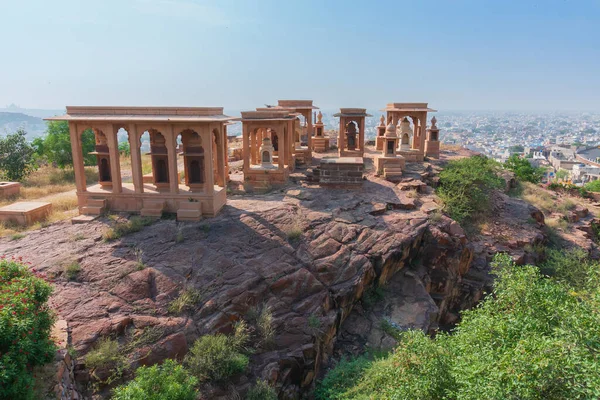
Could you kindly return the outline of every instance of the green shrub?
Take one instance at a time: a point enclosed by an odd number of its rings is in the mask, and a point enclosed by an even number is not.
[[[371,364],[371,360],[365,356],[362,356],[351,360],[343,359],[327,374],[323,380],[317,383],[315,391],[315,400],[331,400],[346,399],[344,392],[356,384],[357,380],[359,379],[366,368]]]
[[[262,380],[258,380],[255,385],[248,392],[246,398],[248,400],[277,400],[277,393],[273,387],[269,385],[266,381]]]
[[[103,239],[108,242],[118,239],[126,235],[137,232],[141,230],[146,226],[150,225],[155,221],[151,218],[145,217],[133,216],[130,220],[126,221],[117,221],[112,228],[106,230],[103,235]]]
[[[226,336],[221,334],[201,336],[194,344],[185,358],[184,363],[194,375],[198,377],[201,382],[210,381],[222,382],[232,376],[245,370],[249,361],[248,357],[242,353],[247,339],[247,332],[240,333],[236,331],[236,335],[232,336]]]
[[[189,288],[181,291],[178,297],[173,300],[169,305],[168,309],[170,313],[175,314],[180,314],[184,312],[193,310],[200,301],[202,297],[201,293],[194,289]]]
[[[198,393],[195,387],[198,383],[197,379],[193,376],[182,366],[172,360],[168,359],[161,365],[156,365],[149,367],[141,367],[137,370],[135,379],[125,385],[115,388],[114,393],[113,400],[193,400],[197,398]]]
[[[584,187],[585,189],[591,192],[600,192],[600,180],[595,180],[585,184]]]
[[[478,213],[486,211],[489,207],[490,191],[504,187],[504,180],[497,175],[499,168],[498,163],[483,156],[473,156],[468,158],[450,161],[445,169],[441,171],[437,194],[443,200],[445,211],[454,219],[460,222]]]
[[[34,155],[35,151],[26,138],[26,132],[20,128],[15,134],[8,134],[4,137],[0,137],[0,176],[11,181],[21,181],[38,168]]]
[[[543,272],[553,276],[557,280],[569,286],[578,291],[583,290],[590,289],[596,286],[600,275],[600,263],[589,259],[586,251],[580,248],[575,248],[568,251],[552,249],[548,250],[546,259],[541,266]]]
[[[504,168],[508,169],[514,173],[517,179],[528,182],[535,183],[539,183],[544,175],[544,170],[540,168],[533,167],[527,159],[523,158],[515,154],[510,156],[504,164]]]
[[[264,306],[261,310],[260,314],[258,315],[257,322],[258,333],[260,334],[261,338],[263,344],[272,344],[275,334],[275,329],[273,325],[273,317],[272,312],[270,307]]]
[[[109,338],[102,338],[90,352],[84,358],[86,367],[92,371],[93,376],[97,378],[94,374],[96,370],[110,370],[110,376],[106,379],[105,383],[110,383],[116,379],[120,378],[125,370],[127,369],[127,360],[120,350],[118,342],[116,340]]]
[[[600,296],[597,265],[583,265],[579,254],[567,255],[562,262],[558,256],[549,264],[564,263],[561,268],[581,269],[581,276],[551,277],[543,276],[535,266],[516,266],[508,254],[497,254],[494,260],[493,271],[498,275],[493,295],[488,296],[479,307],[463,312],[463,318],[452,334],[438,334],[434,340],[419,332],[403,332],[399,345],[392,355],[373,362],[347,383],[340,386],[333,396],[321,398],[342,399],[392,398],[399,399],[591,399],[600,397],[600,372],[597,359],[600,352]],[[584,286],[575,292],[571,282],[578,286]],[[554,265],[555,272],[561,270]]]
[[[80,272],[81,272],[81,268],[80,264],[76,262],[72,262],[65,266],[65,273],[69,281],[70,280],[75,280]]]
[[[52,292],[52,287],[45,281],[28,270],[26,266],[14,259],[0,259],[0,399],[30,399],[34,398],[33,389],[33,367],[44,364],[52,360],[56,349],[50,338],[50,331],[55,319],[54,315],[47,306],[47,302]]]

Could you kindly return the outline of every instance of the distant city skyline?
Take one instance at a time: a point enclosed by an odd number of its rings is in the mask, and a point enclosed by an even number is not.
[[[519,1],[485,2],[472,0],[415,2],[397,1],[353,2],[337,0],[322,2],[311,0],[296,3],[271,0],[244,1],[144,0],[85,2],[74,0],[45,1],[41,0],[15,1],[1,0],[0,23],[4,60],[0,65],[0,105],[16,104],[24,108],[63,109],[65,105],[144,105],[223,106],[227,111],[252,109],[287,98],[312,99],[325,111],[347,106],[380,109],[390,101],[426,102],[439,111],[600,111],[600,45],[600,2],[595,0],[571,1]]]

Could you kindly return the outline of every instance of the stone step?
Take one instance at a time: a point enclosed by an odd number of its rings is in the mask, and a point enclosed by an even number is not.
[[[97,216],[102,214],[104,207],[94,206],[85,206],[81,208],[81,213],[84,215],[95,215]]]
[[[107,200],[105,199],[101,199],[90,198],[87,202],[87,206],[98,207],[105,208],[107,205]]]
[[[179,209],[177,212],[177,220],[180,221],[200,221],[202,218],[202,214],[200,210],[195,210]]]

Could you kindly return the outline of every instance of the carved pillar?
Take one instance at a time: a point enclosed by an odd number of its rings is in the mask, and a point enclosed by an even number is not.
[[[228,153],[228,145],[227,130],[227,126],[226,124],[222,124],[223,149],[223,153],[225,166],[225,173],[224,177],[225,179],[225,183],[229,182],[229,174]]]
[[[345,142],[344,138],[345,132],[345,118],[342,116],[340,116],[339,128],[338,139],[338,152],[341,156],[345,148]]]
[[[130,124],[128,127],[128,138],[130,147],[131,159],[132,176],[134,187],[135,193],[143,193],[143,178],[141,160],[140,139],[137,132],[137,126],[134,124]]]
[[[242,122],[243,126],[242,127],[243,146],[242,150],[243,158],[243,169],[246,175],[249,170],[249,164],[250,160],[249,155],[249,139],[250,131],[247,124],[248,123]]]
[[[110,162],[112,185],[112,193],[122,193],[122,182],[120,170],[119,154],[118,147],[118,141],[117,134],[112,124],[107,124],[105,129],[106,129],[105,135],[107,139],[107,143],[109,151],[110,158]]]
[[[285,131],[285,127],[287,122],[280,122],[277,126],[278,137],[281,138],[279,143],[278,146],[279,150],[283,148],[280,146],[286,146],[285,134],[283,134]],[[285,162],[284,158],[283,151],[279,151],[278,160],[278,168],[280,171],[284,170],[285,166]]]
[[[421,122],[420,135],[420,141],[419,150],[421,154],[424,154],[425,148],[426,131],[427,125],[427,112],[424,112],[422,116]]]
[[[208,143],[204,147],[205,151],[204,164],[205,178],[205,182],[203,190],[205,194],[210,195],[214,194],[214,173],[212,170],[214,153],[212,144],[213,140],[213,135],[209,128],[208,133],[203,139],[203,143]]]
[[[77,126],[74,122],[69,122],[69,131],[70,135],[73,159],[74,169],[76,187],[78,193],[87,191],[86,183],[85,170],[83,156],[82,151],[81,136],[78,131]]]
[[[307,122],[307,145],[309,152],[312,152],[312,139],[313,129],[312,112],[311,110],[307,110],[306,113],[305,117]],[[308,164],[310,165],[310,160],[308,160]]]
[[[224,158],[224,153],[223,149],[225,146],[223,142],[223,136],[220,130],[217,130],[216,134],[217,138],[217,152],[216,156],[217,170],[217,179],[216,183],[218,186],[225,187],[226,180],[225,173],[225,164],[226,162]],[[223,128],[223,124],[221,124],[221,129]]]
[[[179,193],[179,180],[177,168],[176,135],[173,125],[168,125],[165,133],[165,137],[167,152],[168,162],[169,184],[169,191],[174,194]]]
[[[359,149],[362,154],[364,151],[365,131],[365,117],[361,117],[359,124]]]

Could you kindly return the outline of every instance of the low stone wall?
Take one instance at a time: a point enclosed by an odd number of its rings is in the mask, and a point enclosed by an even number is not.
[[[313,180],[322,184],[341,185],[358,185],[362,184],[363,180],[364,163],[362,157],[341,157],[339,158],[326,158],[321,160],[320,166],[313,171]]]

